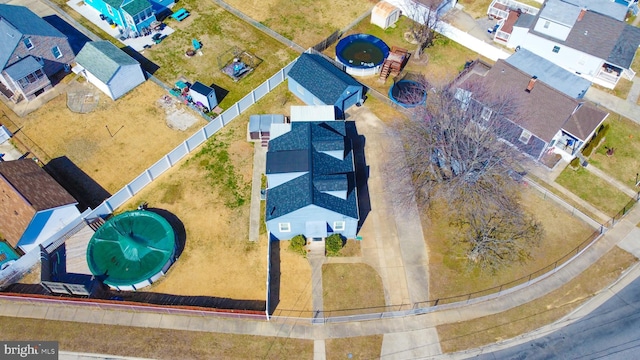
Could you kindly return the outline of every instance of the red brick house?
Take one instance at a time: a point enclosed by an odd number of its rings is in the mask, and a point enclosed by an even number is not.
[[[50,77],[62,70],[74,60],[75,56],[66,35],[61,32],[25,7],[12,5],[0,4],[0,91],[7,97],[16,102],[24,98],[30,100],[52,88]]]
[[[0,236],[14,247],[27,252],[40,244],[79,216],[81,212],[76,208],[77,201],[59,184],[35,162],[29,159],[0,162]]]

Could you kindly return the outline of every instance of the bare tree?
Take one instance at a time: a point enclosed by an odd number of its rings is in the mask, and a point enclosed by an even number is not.
[[[543,236],[544,232],[542,225],[532,217],[524,212],[518,202],[520,198],[516,192],[507,191],[506,193],[496,194],[488,198],[476,198],[480,193],[471,193],[464,203],[455,205],[457,212],[454,216],[454,222],[460,229],[456,240],[466,245],[466,254],[471,263],[478,266],[483,270],[494,272],[515,262],[524,261],[530,258],[531,249],[538,246]]]
[[[528,249],[537,244],[542,234],[540,225],[526,215],[519,205],[517,183],[511,178],[515,171],[515,157],[518,151],[501,139],[513,138],[514,132],[522,131],[508,120],[520,116],[517,98],[509,94],[497,94],[486,89],[482,83],[466,82],[464,88],[430,88],[427,106],[418,108],[410,119],[397,125],[394,129],[405,145],[403,149],[408,165],[404,170],[396,173],[412,178],[415,189],[415,196],[421,206],[427,206],[432,201],[447,201],[452,218],[464,237],[458,240],[469,245],[467,254],[470,260],[484,269],[495,269],[517,259],[527,259]]]
[[[439,4],[439,1],[431,0],[425,0],[421,1],[414,1],[410,11],[410,17],[414,20],[411,24],[409,30],[413,38],[417,43],[417,47],[414,55],[415,59],[419,59],[423,52],[427,47],[431,46],[435,37],[435,32],[438,28],[441,20],[437,8]]]

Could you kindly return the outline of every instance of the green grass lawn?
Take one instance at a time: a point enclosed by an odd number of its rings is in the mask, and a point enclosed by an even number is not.
[[[605,213],[610,216],[615,215],[632,199],[600,178],[581,167],[574,171],[571,167],[567,167],[555,181]]]
[[[602,144],[590,157],[589,162],[623,183],[633,189],[635,187],[636,175],[640,170],[640,125],[615,113],[611,113],[608,118],[607,122],[610,127]],[[615,148],[613,156],[606,156],[606,148]]]
[[[323,291],[324,311],[330,312],[330,316],[337,316],[384,311],[385,302],[382,282],[376,271],[370,265],[359,263],[350,264],[330,263],[323,265]],[[357,309],[350,312],[349,309]]]

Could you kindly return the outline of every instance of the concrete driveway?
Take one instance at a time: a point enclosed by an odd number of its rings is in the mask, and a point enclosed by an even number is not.
[[[403,305],[411,308],[414,303],[428,300],[428,256],[416,203],[404,200],[400,205],[393,201],[397,186],[404,187],[411,186],[397,181],[389,181],[389,177],[385,173],[388,163],[401,161],[391,149],[399,147],[399,143],[389,136],[387,126],[365,106],[348,110],[349,120],[355,120],[358,134],[364,137],[364,159],[356,159],[356,163],[364,161],[368,167],[368,180],[366,184],[370,201],[370,211],[366,215],[359,234],[362,238],[362,253],[364,261],[376,269],[381,277],[385,291],[385,300],[388,305]],[[359,188],[365,184],[359,183]]]

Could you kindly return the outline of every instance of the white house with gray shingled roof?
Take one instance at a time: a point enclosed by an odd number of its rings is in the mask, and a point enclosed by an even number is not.
[[[636,75],[631,66],[640,42],[640,29],[622,22],[610,11],[605,11],[610,7],[596,6],[585,8],[589,4],[583,1],[579,6],[568,1],[556,0],[547,0],[542,9],[536,16],[522,14],[515,23],[507,44],[511,48],[525,48],[533,53],[550,61],[563,68],[599,85],[609,88],[614,88],[622,76],[631,79]]]
[[[82,75],[86,78],[88,82],[94,85],[106,94],[112,99],[115,100],[136,87],[145,81],[145,77],[139,62],[108,41],[95,41],[86,43],[76,58],[76,65],[73,71]]]
[[[359,215],[352,144],[347,136],[346,121],[300,121],[290,123],[290,130],[276,137],[271,138],[266,158],[266,173],[268,187],[266,193],[266,225],[272,239],[287,240],[302,233],[307,239],[321,240],[334,233],[338,233],[347,238],[356,238]]]

